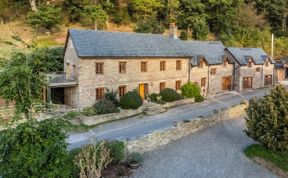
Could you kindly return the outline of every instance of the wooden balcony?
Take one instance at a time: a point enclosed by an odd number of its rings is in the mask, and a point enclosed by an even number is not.
[[[61,87],[65,87],[76,86],[77,84],[77,80],[75,75],[66,75],[68,74],[61,72],[63,73],[56,73],[46,74],[47,82],[48,83],[48,87],[53,88]]]

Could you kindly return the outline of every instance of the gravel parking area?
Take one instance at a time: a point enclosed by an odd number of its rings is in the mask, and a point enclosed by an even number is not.
[[[247,146],[254,142],[244,134],[244,119],[237,119],[237,120],[220,123],[215,126],[203,130],[198,132],[153,151],[148,152],[144,154],[144,162],[142,167],[135,171],[132,177],[139,178],[218,178],[266,178],[277,177],[267,170],[256,164],[244,155],[243,151]]]

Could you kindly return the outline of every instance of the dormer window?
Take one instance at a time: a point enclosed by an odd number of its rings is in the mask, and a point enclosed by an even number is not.
[[[203,68],[205,66],[205,62],[201,59],[199,62],[199,66],[198,64],[199,68]]]
[[[250,68],[252,67],[252,64],[253,62],[250,58],[247,64],[247,67]]]
[[[227,67],[228,66],[228,62],[227,59],[224,59],[223,63],[223,67]]]

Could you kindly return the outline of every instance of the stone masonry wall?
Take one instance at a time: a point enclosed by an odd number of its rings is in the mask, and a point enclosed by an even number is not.
[[[206,65],[202,68],[197,67],[199,66],[194,66],[191,68],[190,79],[192,83],[197,82],[198,84],[201,88],[202,94],[206,95],[207,94],[214,94],[222,92],[222,77],[227,77],[231,76],[231,84],[232,86],[233,78],[233,64],[228,64],[227,67],[225,67],[221,64],[217,65],[213,65],[209,66]],[[206,78],[206,83],[205,87],[201,87],[201,78]],[[211,75],[210,73],[211,69],[216,69],[216,73],[215,75]],[[209,87],[208,84],[208,79],[209,81]]]
[[[126,141],[127,149],[129,152],[136,152],[143,153],[155,149],[160,146],[166,145],[172,141],[179,139],[192,133],[196,131],[213,125],[219,122],[223,121],[237,118],[245,116],[245,108],[247,108],[248,103],[244,103],[246,104],[242,104],[219,111],[215,111],[215,113],[205,118],[199,118],[187,121],[175,123],[175,125],[171,128],[154,132],[139,138],[132,139]]]
[[[241,67],[237,69],[239,71],[236,73],[240,75],[236,76],[237,78],[238,76],[238,82],[240,82],[236,85],[239,86],[238,89],[240,91],[244,90],[243,89],[243,78],[246,77],[252,77],[252,88],[255,89],[259,88],[264,87],[265,75],[272,75],[273,78],[273,71],[274,67],[271,63],[268,67],[264,65],[255,65],[253,64],[251,68],[249,68],[246,66],[241,66]],[[260,71],[258,72],[257,73],[256,68],[260,68]]]
[[[208,65],[205,64],[205,66],[201,68],[200,68],[197,66],[193,66],[191,69],[190,76],[190,80],[192,83],[196,83],[201,87],[201,91],[203,95],[206,95],[207,94],[208,80],[208,67],[209,69]],[[206,85],[202,87],[201,86],[201,80],[202,78],[206,78]]]
[[[102,87],[108,88],[110,90],[117,91],[119,86],[126,85],[127,92],[137,88],[138,88],[139,84],[144,83],[148,83],[148,93],[159,93],[159,88],[160,82],[166,82],[166,88],[171,88],[175,89],[175,83],[177,80],[181,80],[181,85],[185,84],[188,80],[189,63],[189,59],[183,58],[178,59],[174,58],[167,58],[169,59],[161,58],[154,59],[150,58],[132,59],[124,59],[81,59],[80,61],[78,81],[79,97],[79,101],[78,106],[82,107],[87,106],[94,104],[95,100],[95,88]],[[104,62],[104,74],[95,74],[95,62]],[[119,62],[126,62],[126,73],[122,74],[119,73]],[[141,61],[147,61],[147,72],[141,72]],[[160,71],[160,61],[166,61],[166,71]],[[181,70],[176,70],[176,60],[181,60]]]
[[[212,68],[216,69],[216,73],[215,75],[211,75],[210,73],[209,80],[209,94],[215,94],[223,92],[222,87],[222,78],[225,77],[231,77],[231,88],[232,90],[233,80],[233,64],[230,64],[225,67],[222,64],[218,65],[214,65],[210,66],[210,72]]]

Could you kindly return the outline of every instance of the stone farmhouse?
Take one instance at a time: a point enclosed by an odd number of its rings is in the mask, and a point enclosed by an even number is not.
[[[137,89],[142,98],[146,99],[149,93],[158,93],[165,88],[171,88],[180,92],[181,86],[189,81],[196,83],[201,87],[203,96],[212,95],[231,90],[253,89],[273,84],[273,67],[272,62],[264,51],[260,49],[249,49],[225,48],[221,42],[215,41],[182,41],[177,38],[175,28],[170,28],[170,35],[128,33],[70,29],[67,35],[64,58],[64,74],[54,74],[49,77],[49,84],[47,92],[48,100],[51,100],[51,91],[62,89],[64,94],[63,104],[75,107],[84,107],[92,105],[98,100],[102,98],[107,90],[117,92],[120,97],[128,91]]]

